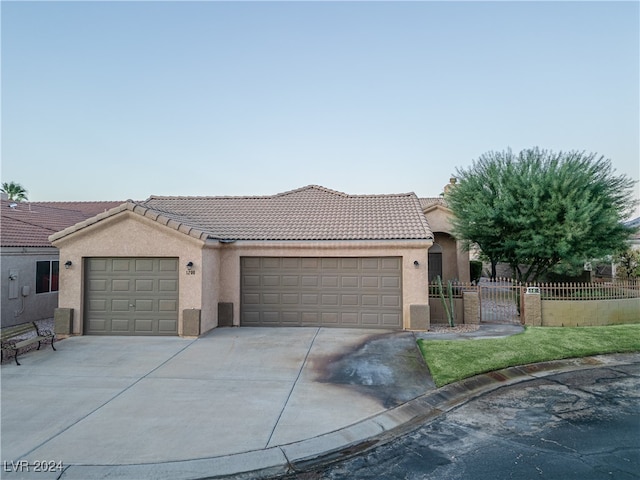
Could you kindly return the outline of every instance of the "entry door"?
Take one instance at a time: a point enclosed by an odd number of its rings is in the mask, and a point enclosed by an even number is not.
[[[178,335],[178,258],[148,258],[144,257],[126,258],[116,258],[88,258],[85,263],[85,300],[84,333],[96,335]]]

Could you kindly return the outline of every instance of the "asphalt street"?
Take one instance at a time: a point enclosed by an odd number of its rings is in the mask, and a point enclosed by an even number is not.
[[[445,480],[468,479],[478,480],[515,479],[613,479],[620,480],[640,478],[640,364],[603,367],[557,374],[502,388],[471,400],[453,410],[419,426],[413,431],[342,462],[278,478],[310,480],[365,479],[432,479]]]

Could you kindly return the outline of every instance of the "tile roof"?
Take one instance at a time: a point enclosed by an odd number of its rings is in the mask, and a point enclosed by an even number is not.
[[[122,202],[16,202],[0,199],[0,243],[2,247],[50,247],[49,236],[56,232],[82,221],[99,213],[121,204]]]
[[[100,215],[52,236],[51,240],[57,240],[101,219],[127,209],[198,238],[208,238],[222,240],[364,240],[431,239],[433,235],[422,212],[417,196],[413,193],[380,195],[351,195],[314,185],[270,196],[218,197],[175,197],[153,196],[143,202],[129,202],[110,212]]]
[[[420,205],[423,210],[430,207],[434,205],[440,205],[448,208],[448,204],[444,198],[445,197],[430,197],[428,198],[419,198]]]

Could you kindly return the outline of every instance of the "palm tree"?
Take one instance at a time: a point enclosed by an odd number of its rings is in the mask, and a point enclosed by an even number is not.
[[[7,194],[10,201],[15,201],[19,202],[28,200],[27,194],[28,194],[27,190],[23,186],[18,183],[11,181],[13,182],[3,182],[2,185],[1,192]]]

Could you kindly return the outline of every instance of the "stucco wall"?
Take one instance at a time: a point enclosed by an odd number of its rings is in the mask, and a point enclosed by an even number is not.
[[[69,260],[74,264],[70,269],[60,268],[59,308],[74,308],[73,334],[82,334],[84,317],[83,290],[84,278],[83,259],[90,257],[177,257],[179,261],[179,320],[178,333],[182,334],[182,311],[186,309],[206,307],[203,312],[203,325],[213,325],[215,321],[212,315],[210,302],[202,304],[202,292],[212,290],[209,286],[203,286],[204,281],[212,281],[211,275],[202,275],[208,265],[203,264],[202,253],[203,242],[163,226],[133,213],[126,211],[113,217],[103,220],[80,231],[71,236],[65,237],[55,242],[60,251],[61,265]],[[194,262],[195,275],[187,275],[185,265],[190,261]]]
[[[427,287],[427,250],[431,242],[423,241],[381,241],[291,242],[251,242],[239,241],[232,244],[211,243],[210,247],[220,251],[220,280],[219,301],[234,303],[234,325],[240,325],[240,258],[244,256],[303,257],[364,257],[401,256],[403,272],[403,328],[410,329],[410,304],[427,305],[429,301]],[[414,266],[414,261],[418,261],[418,266]]]
[[[458,280],[464,282],[470,281],[470,267],[469,262],[470,258],[469,253],[462,248],[461,243],[457,241],[453,235],[453,227],[451,223],[451,219],[452,215],[451,211],[441,206],[434,206],[425,210],[425,215],[430,227],[435,236],[434,242],[440,244],[443,249],[443,276],[444,280]]]
[[[630,323],[640,323],[640,297],[631,299],[601,300],[542,300],[542,326],[591,326],[610,325]]]
[[[430,208],[425,211],[425,216],[432,231],[436,231],[445,232],[450,234],[452,231],[452,225],[450,220],[452,215],[451,211],[441,206],[435,206]]]
[[[58,261],[58,251],[55,247],[45,248],[30,248],[15,247],[2,249],[1,268],[1,326],[5,327],[27,322],[52,318],[58,303],[58,292],[52,292],[36,294],[36,261]],[[22,286],[28,286],[31,292],[26,297],[22,296]],[[9,290],[14,288],[17,292],[17,298],[9,299]],[[16,274],[17,278],[11,281],[9,277],[10,273]]]

